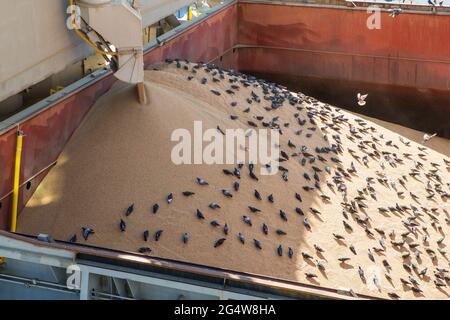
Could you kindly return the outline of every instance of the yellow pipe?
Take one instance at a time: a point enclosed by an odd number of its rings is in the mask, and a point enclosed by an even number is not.
[[[80,32],[77,26],[75,21],[74,10],[74,0],[70,0],[71,14],[71,23],[74,28],[75,33],[85,42],[95,50],[97,54],[106,55],[117,56],[118,54],[117,52],[107,51],[103,51],[97,48],[97,46],[91,42],[88,38],[86,38],[82,32]]]
[[[17,130],[17,135],[16,154],[14,174],[13,193],[13,199],[12,208],[11,221],[10,232],[16,232],[17,224],[18,203],[19,197],[19,189],[21,162],[22,147],[23,137],[23,132]],[[4,257],[0,257],[0,265],[4,264],[6,260]]]
[[[187,20],[190,21],[193,19],[193,10],[191,6],[190,7],[189,5],[188,10]]]
[[[15,164],[14,179],[13,190],[13,201],[12,205],[11,224],[11,232],[16,232],[17,222],[18,205],[19,199],[19,188],[21,168],[22,143],[23,141],[23,132],[19,131],[18,130],[17,135],[16,155]]]

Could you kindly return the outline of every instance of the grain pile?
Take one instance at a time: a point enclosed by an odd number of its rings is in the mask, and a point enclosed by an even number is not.
[[[444,299],[449,297],[449,264],[447,252],[450,217],[447,208],[450,177],[448,157],[414,142],[370,121],[301,95],[291,94],[282,88],[228,71],[218,71],[214,67],[182,62],[172,62],[145,73],[150,105],[142,106],[136,102],[135,88],[117,83],[111,91],[99,100],[67,145],[58,162],[39,187],[19,218],[19,232],[31,234],[48,233],[55,238],[145,254],[301,282],[330,288],[351,289],[356,293],[387,298],[433,298]],[[236,171],[237,165],[174,165],[171,160],[172,147],[177,143],[169,141],[173,130],[184,127],[192,132],[195,120],[201,120],[204,128],[250,128],[249,121],[261,128],[265,125],[282,130],[280,145],[283,169],[273,176],[259,176],[259,163],[252,171],[247,163]],[[428,144],[448,154],[449,141],[434,139]],[[94,229],[86,241],[83,237],[82,227]],[[419,133],[397,126],[406,135],[416,137]],[[197,176],[207,181],[209,185],[199,185]],[[218,203],[221,208],[211,209],[211,203]],[[259,180],[249,177],[253,171]],[[229,192],[233,197],[226,196],[222,190]],[[223,169],[228,169],[232,174],[225,174]]]

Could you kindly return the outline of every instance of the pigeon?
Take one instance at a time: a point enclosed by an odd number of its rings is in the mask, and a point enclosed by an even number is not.
[[[268,227],[264,222],[262,225],[262,230],[264,234],[268,235]]]
[[[152,250],[148,247],[143,247],[139,248],[138,252],[142,254],[146,254],[151,252]]]
[[[223,169],[223,173],[226,175],[234,175],[234,172],[230,170],[226,169]]]
[[[317,252],[322,253],[324,253],[324,251],[319,245],[315,244],[314,243],[314,248],[315,248]]]
[[[76,243],[77,241],[77,236],[75,233],[69,240],[70,243]]]
[[[267,198],[269,202],[274,203],[274,198],[272,194],[270,194]]]
[[[216,248],[220,246],[224,243],[226,239],[225,238],[221,238],[217,240],[214,244],[214,248]]]
[[[284,231],[280,229],[277,229],[276,232],[276,234],[282,236],[282,235],[286,235],[288,234]]]
[[[249,176],[253,179],[257,181],[259,181],[259,179],[251,170],[249,173]]]
[[[167,203],[170,204],[173,202],[173,195],[171,192],[167,197]]]
[[[86,227],[82,227],[82,232],[84,240],[86,240],[87,241],[89,236],[92,234],[96,233],[95,232],[92,228]]]
[[[255,207],[249,206],[247,207],[251,210],[250,211],[254,213],[261,212],[261,210]]]
[[[243,221],[250,226],[252,226],[252,222],[250,218],[247,216],[243,216]]]
[[[228,190],[224,189],[222,189],[222,192],[225,197],[232,198],[233,196]]]
[[[292,258],[294,253],[292,248],[290,246],[288,249],[288,256],[291,260]]]
[[[400,8],[392,8],[394,9],[390,9],[388,10],[390,14],[388,15],[391,16],[393,18],[394,18],[402,13],[402,9]]]
[[[205,217],[203,213],[198,209],[197,208],[196,214],[197,218],[201,220],[204,219],[205,219]]]
[[[375,262],[375,260],[373,255],[370,249],[368,249],[368,255],[371,261]]]
[[[156,214],[157,213],[159,209],[159,205],[158,204],[154,204],[152,208],[153,215],[154,214]]]
[[[315,278],[318,276],[316,274],[312,273],[305,273],[305,276],[309,279]]]
[[[209,223],[214,227],[219,227],[220,225],[220,223],[216,220],[214,220]]]
[[[126,211],[125,215],[128,216],[132,214],[134,210],[134,204],[133,204],[129,206]]]
[[[243,234],[241,233],[239,233],[238,236],[239,239],[242,244],[246,243],[245,242],[245,238]]]
[[[335,239],[339,240],[343,240],[346,239],[342,236],[338,234],[333,233],[333,237],[334,235]]]
[[[185,244],[189,241],[189,237],[188,233],[184,233],[183,237],[183,241]]]
[[[239,190],[240,186],[239,182],[234,182],[233,187],[233,189],[237,192]]]
[[[260,241],[256,239],[252,239],[254,240],[254,244],[256,248],[261,250],[262,248]]]
[[[119,224],[119,227],[121,232],[125,232],[126,230],[126,224],[124,220],[122,218]]]
[[[194,195],[195,195],[195,193],[190,191],[186,191],[182,192],[183,195],[187,197]]]
[[[365,100],[368,96],[368,94],[364,94],[358,93],[357,96],[357,102],[359,106],[364,106],[366,105],[366,101]]]
[[[280,244],[277,249],[277,252],[280,257],[284,254],[283,253],[282,245]]]
[[[324,262],[318,261],[320,260],[316,260],[316,264],[319,270],[324,271],[325,271],[325,267],[323,263]]]
[[[304,226],[309,230],[311,230],[311,226],[307,218],[304,218],[303,221]]]
[[[437,133],[432,134],[428,134],[426,132],[423,136],[422,142],[424,143],[427,142],[437,135]]]
[[[229,231],[229,227],[226,222],[223,229],[224,234],[227,235],[228,235]]]
[[[210,203],[209,206],[211,209],[217,209],[222,207],[218,204],[213,202],[214,203]]]
[[[287,221],[288,221],[288,219],[286,214],[282,209],[281,211],[281,208],[279,213],[282,220]]]
[[[304,259],[313,259],[313,257],[309,254],[305,252],[303,252],[301,253]]]
[[[360,265],[359,267],[358,265],[358,272],[360,277],[364,282],[365,278],[365,275],[363,270]]]
[[[203,186],[208,185],[210,184],[205,180],[199,177],[196,178],[198,184]]]
[[[144,240],[145,241],[147,242],[149,237],[149,231],[147,230],[145,230],[143,234]]]
[[[155,241],[159,241],[160,238],[163,232],[163,230],[158,230],[155,234]]]
[[[262,200],[262,198],[259,192],[255,189],[254,191],[254,195],[256,199],[261,200]]]

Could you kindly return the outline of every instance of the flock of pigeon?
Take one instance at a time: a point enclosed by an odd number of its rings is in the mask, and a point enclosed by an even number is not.
[[[339,257],[337,263],[343,266],[350,264],[356,255],[367,255],[369,259],[382,265],[382,273],[368,276],[365,265],[357,265],[354,270],[363,283],[370,282],[381,291],[381,277],[391,282],[392,262],[383,257],[386,251],[395,251],[402,259],[405,276],[400,278],[402,289],[421,296],[423,283],[432,283],[437,290],[445,290],[450,284],[449,262],[446,249],[446,235],[450,221],[449,213],[443,204],[450,198],[448,176],[450,161],[442,156],[442,161],[437,163],[428,161],[428,149],[399,136],[398,141],[386,139],[374,126],[358,117],[350,118],[339,109],[322,103],[311,97],[290,92],[284,87],[230,70],[225,70],[211,64],[195,63],[176,59],[166,61],[166,68],[176,68],[182,74],[186,74],[186,81],[196,82],[200,85],[226,84],[227,89],[209,89],[211,95],[231,97],[238,93],[249,92],[244,107],[234,101],[229,102],[231,120],[238,120],[237,110],[247,115],[254,115],[252,120],[245,121],[248,128],[269,128],[280,131],[283,142],[279,146],[279,177],[297,205],[292,212],[279,208],[275,210],[282,223],[299,223],[299,232],[320,232],[323,216],[331,216],[342,224],[342,232],[328,235],[338,244],[348,246],[348,254]],[[280,257],[286,256],[294,264],[300,257],[317,268],[317,272],[309,271],[304,273],[305,280],[313,281],[327,272],[327,260],[323,258],[329,249],[318,243],[313,244],[314,252],[297,252],[298,246],[280,243],[273,248],[266,248],[256,235],[259,231],[262,238],[274,232],[280,240],[287,235],[287,230],[264,223],[256,226],[255,217],[267,214],[256,205],[245,205],[245,211],[240,212],[242,225],[229,225],[217,219],[209,219],[203,208],[196,208],[191,219],[210,223],[211,228],[221,229],[223,234],[211,244],[211,250],[219,250],[226,242],[237,241],[245,245],[249,242],[257,250],[271,250]],[[260,175],[255,164],[238,163],[234,168],[218,168],[218,173],[230,178],[230,187],[222,189],[217,201],[207,204],[207,210],[222,210],[221,197],[233,199],[247,179],[257,183],[266,178]],[[146,243],[164,242],[164,230],[160,229],[151,233],[147,230],[142,230],[142,246],[137,251],[142,254],[152,254],[151,246]],[[322,203],[327,204],[339,197],[341,212],[325,212],[312,206],[304,207],[304,196],[318,198]],[[402,229],[391,229],[389,225],[373,226],[372,219],[374,214],[401,219]],[[190,190],[180,190],[164,196],[168,206],[184,197],[196,197],[198,192]],[[252,197],[258,202],[279,205],[275,193],[265,194],[254,188]],[[130,204],[117,224],[117,229],[124,234],[135,209],[134,204]],[[359,229],[366,233],[368,247],[360,248],[351,243],[352,231]],[[398,201],[385,206],[369,207],[369,202],[377,202],[387,193],[394,193]],[[205,189],[209,187],[208,177],[192,177],[193,184]],[[189,231],[178,235],[166,234],[171,237],[179,237],[180,244],[189,245],[190,237]],[[282,108],[291,110],[292,117],[289,121],[283,120],[276,113]],[[302,177],[290,176],[291,166],[300,166],[305,171]],[[82,235],[85,241],[95,233],[94,227],[82,227]],[[320,136],[323,144],[313,147],[307,142],[313,135]],[[163,203],[149,204],[149,212],[157,215]],[[399,177],[386,176],[385,171],[386,167],[398,169]],[[423,190],[413,190],[408,187],[410,181],[420,181]],[[303,186],[296,191],[288,183],[293,179],[302,182]],[[397,289],[385,292],[388,297],[395,299],[401,298]],[[366,168],[377,168],[374,176],[363,176]],[[259,229],[248,239],[244,228]],[[355,178],[363,178],[365,183],[356,185]],[[73,235],[69,240],[76,243],[78,235]],[[425,255],[432,263],[422,264]],[[218,125],[217,130],[223,134],[225,129]],[[359,95],[358,100],[363,101],[367,96]],[[270,164],[266,164],[264,169],[271,170]],[[344,156],[352,161],[341,161]],[[407,148],[408,152],[398,152]]]

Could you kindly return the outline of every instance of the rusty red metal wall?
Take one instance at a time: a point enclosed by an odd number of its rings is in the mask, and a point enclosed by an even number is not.
[[[85,89],[28,120],[0,136],[0,166],[1,170],[0,181],[0,199],[9,194],[13,187],[14,166],[16,145],[16,133],[18,129],[26,133],[23,141],[20,183],[27,180],[56,160],[66,143],[96,100],[109,89],[115,80],[112,75],[108,77]],[[22,187],[19,199],[19,210],[21,210],[40,182],[45,176],[45,171],[31,182],[30,188]],[[0,217],[0,229],[9,229],[9,217],[12,194],[1,200]]]
[[[369,82],[373,83],[450,90],[450,16],[404,13],[394,19],[386,13],[381,14],[381,30],[369,30],[366,26],[366,21],[369,15],[365,10],[355,10],[347,8],[329,8],[298,5],[256,4],[243,2],[238,4],[238,44],[245,46],[239,50],[239,62],[238,69],[242,71],[274,73]]]
[[[232,50],[237,41],[237,6],[233,5],[224,10],[214,14],[202,23],[184,32],[179,36],[169,41],[162,46],[151,51],[145,57],[145,64],[149,65],[153,63],[161,61],[167,58],[175,58],[186,59],[190,61],[215,62],[219,63],[224,67],[234,67],[237,63],[238,53]]]

